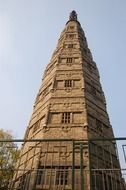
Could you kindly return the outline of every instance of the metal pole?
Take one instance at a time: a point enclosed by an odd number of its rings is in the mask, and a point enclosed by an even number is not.
[[[83,144],[80,144],[80,171],[81,185],[81,190],[84,190],[84,181],[83,168]]]
[[[126,147],[126,145],[122,145],[123,151],[125,162],[126,164],[126,157],[125,148],[123,147]]]
[[[74,190],[75,176],[75,142],[73,140],[73,144],[72,157],[72,190]]]
[[[89,176],[90,180],[89,178],[90,182],[90,190],[92,190],[93,186],[92,188],[92,176],[91,163],[91,141],[88,141],[88,146],[89,154],[88,152],[89,156]]]
[[[0,139],[0,142],[25,142],[23,143],[28,142],[39,142],[37,141],[42,142],[50,142],[55,141],[53,142],[62,141],[74,141],[74,139]],[[118,140],[118,141],[122,140],[126,140],[126,137],[121,137],[117,138],[99,138],[85,139],[76,139],[76,141],[83,141],[81,142],[86,141],[113,141]]]

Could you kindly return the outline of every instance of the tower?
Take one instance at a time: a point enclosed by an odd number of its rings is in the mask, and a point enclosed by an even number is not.
[[[32,190],[47,189],[52,190],[57,189],[64,190],[62,189],[77,190],[82,189],[91,190],[91,183],[95,189],[92,190],[118,190],[124,189],[121,174],[120,172],[110,174],[100,171],[90,174],[89,168],[98,169],[104,167],[105,169],[109,167],[120,168],[116,150],[115,142],[111,141],[104,141],[104,147],[102,141],[95,141],[89,145],[87,139],[98,138],[114,138],[113,132],[106,109],[106,103],[104,93],[101,86],[99,74],[96,64],[93,60],[84,32],[77,18],[76,12],[72,11],[64,29],[61,34],[56,48],[49,63],[46,68],[39,91],[36,98],[33,111],[25,136],[25,140],[30,140],[25,142],[22,146],[20,156],[16,166],[17,172],[15,172],[11,186],[12,189],[25,190]]]

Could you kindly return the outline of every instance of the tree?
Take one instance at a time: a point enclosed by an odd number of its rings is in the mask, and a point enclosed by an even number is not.
[[[17,146],[13,141],[7,142],[4,141],[7,140],[12,140],[13,138],[13,137],[10,132],[6,131],[5,131],[2,129],[0,129],[0,141],[1,139],[0,144],[0,190],[6,190],[8,186],[10,180],[12,179],[13,173],[15,166],[17,160],[19,156],[19,151]]]

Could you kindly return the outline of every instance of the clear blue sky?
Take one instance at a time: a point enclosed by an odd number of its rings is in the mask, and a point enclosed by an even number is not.
[[[0,128],[11,130],[16,138],[22,138],[29,121],[32,111],[34,101],[40,85],[42,76],[45,68],[48,63],[55,48],[60,34],[64,27],[70,12],[74,9],[77,11],[79,20],[86,34],[89,47],[93,54],[94,60],[99,68],[103,89],[105,93],[107,101],[107,106],[111,122],[114,129],[115,136],[126,136],[125,118],[126,106],[126,84],[125,86],[126,78],[126,0],[0,0]]]

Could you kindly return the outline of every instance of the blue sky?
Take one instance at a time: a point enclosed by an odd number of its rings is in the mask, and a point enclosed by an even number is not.
[[[126,90],[125,84],[126,78],[126,0],[45,0],[0,0],[0,128],[12,131],[15,138],[23,138],[24,133],[29,121],[32,111],[35,98],[41,83],[42,76],[45,68],[48,63],[55,48],[59,37],[68,19],[69,13],[74,9],[77,11],[79,20],[85,32],[88,42],[89,47],[92,52],[95,63],[96,62],[100,72],[102,86],[106,96],[108,112],[110,117],[110,120],[114,130],[115,136],[126,136],[125,124]]]

